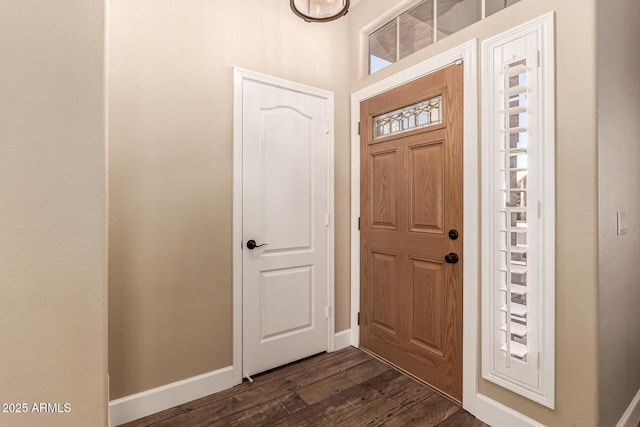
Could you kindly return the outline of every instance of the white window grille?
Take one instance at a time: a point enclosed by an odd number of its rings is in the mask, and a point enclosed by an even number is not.
[[[483,377],[546,406],[554,408],[554,375],[555,209],[554,154],[553,15],[550,14],[483,42],[484,61],[483,156]]]

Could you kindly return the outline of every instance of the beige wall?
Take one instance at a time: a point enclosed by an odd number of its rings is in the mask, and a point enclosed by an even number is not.
[[[640,305],[640,192],[640,100],[640,44],[640,28],[637,21],[640,16],[640,3],[636,0],[629,0],[612,2],[599,0],[598,5],[598,34],[597,67],[599,207],[599,342],[599,390],[600,426],[606,427],[615,425],[640,389],[640,320],[638,309]],[[616,210],[626,211],[629,229],[627,234],[620,236],[616,234]]]
[[[232,199],[232,120],[233,66],[238,66],[335,92],[336,264],[336,332],[349,327],[349,262],[348,19],[320,25],[305,23],[290,12],[288,1],[274,0],[217,1],[213,0],[112,0],[110,18],[110,259],[109,274],[110,321],[109,350],[112,399],[232,365],[232,270],[231,247]]]
[[[556,327],[556,409],[553,411],[520,397],[487,381],[481,380],[479,388],[482,393],[546,425],[553,426],[597,426],[597,250],[597,198],[595,100],[595,0],[568,0],[560,2],[551,0],[523,0],[507,9],[469,27],[371,76],[359,79],[359,70],[365,69],[361,51],[359,29],[365,27],[399,2],[395,0],[367,0],[357,4],[351,11],[351,92],[357,90],[475,37],[483,40],[552,10],[556,10],[556,93],[557,223],[556,284],[557,288]]]
[[[27,403],[31,411],[32,403],[71,403],[71,412],[67,414],[0,414],[0,426],[100,426],[106,424],[107,387],[106,322],[106,247],[104,77],[104,0],[72,0],[46,1],[2,0],[0,11],[0,290],[0,403]]]
[[[231,229],[232,67],[236,65],[336,92],[336,280],[337,330],[348,328],[349,179],[348,94],[476,36],[484,39],[551,10],[556,10],[557,112],[557,384],[556,411],[549,410],[481,379],[481,392],[545,424],[594,426],[597,419],[597,333],[596,310],[597,286],[597,208],[595,98],[595,0],[525,0],[371,76],[360,78],[366,62],[360,48],[359,30],[399,3],[394,0],[366,0],[354,5],[347,17],[327,25],[307,25],[290,14],[287,2],[250,0],[238,6],[236,2],[149,0],[135,2],[112,0],[110,91],[111,170],[110,243],[110,371],[112,382],[112,399],[231,365]]]

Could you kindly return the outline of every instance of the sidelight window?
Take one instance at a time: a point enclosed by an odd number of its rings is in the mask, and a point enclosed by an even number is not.
[[[483,377],[546,406],[554,407],[554,259],[555,251],[554,228],[554,139],[552,14],[484,41],[483,127],[483,193]]]

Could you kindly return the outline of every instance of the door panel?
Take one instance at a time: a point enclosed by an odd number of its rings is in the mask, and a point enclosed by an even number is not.
[[[294,333],[313,326],[313,297],[312,266],[301,267],[281,269],[273,271],[262,271],[261,276],[260,290],[261,294],[261,343],[281,337],[286,334]],[[287,310],[280,309],[283,301],[296,301],[296,304],[289,305]]]
[[[411,257],[410,262],[410,283],[412,300],[411,309],[411,343],[420,346],[425,350],[433,353],[441,357],[443,356],[443,339],[445,334],[443,329],[445,325],[444,318],[442,311],[445,305],[445,297],[443,263],[420,259]]]
[[[377,96],[361,103],[361,301],[360,332],[361,346],[421,379],[458,401],[462,399],[462,263],[450,264],[445,262],[445,255],[455,252],[462,260],[462,65],[453,65]],[[411,119],[425,111],[406,112],[390,125],[393,134],[373,139],[373,120],[380,115],[386,120],[396,113],[389,113],[407,106],[427,105],[421,101],[439,99],[443,101],[437,107],[442,120],[418,129],[411,127]],[[451,228],[458,230],[460,237],[456,240],[449,239],[448,232]],[[412,130],[402,133],[403,125]]]
[[[372,215],[373,221],[372,228],[389,229],[395,230],[397,227],[397,160],[396,151],[390,151],[388,152],[376,153],[371,156],[372,165],[372,193],[373,201],[372,206],[373,210]]]
[[[271,108],[261,108],[258,119],[263,121],[260,150],[263,158],[259,159],[264,167],[260,183],[263,187],[264,219],[264,240],[270,244],[263,253],[279,250],[311,248],[311,219],[313,208],[313,201],[311,197],[311,181],[313,170],[311,159],[311,145],[314,141],[310,138],[312,127],[312,119],[299,111],[286,106],[278,106]]]
[[[410,232],[443,232],[444,206],[444,152],[443,141],[439,141],[433,144],[413,146],[409,147],[410,153],[410,164],[409,177],[411,190],[409,200],[410,205],[409,210],[411,215],[410,226]]]
[[[251,375],[327,350],[328,319],[326,315],[328,280],[328,233],[325,218],[328,212],[327,187],[327,147],[328,99],[252,80],[243,80],[243,183],[243,369],[245,375]],[[250,250],[246,244],[250,239],[265,245]]]
[[[372,282],[373,296],[373,310],[372,325],[389,333],[395,334],[397,326],[397,257],[392,254],[371,251],[373,274]]]

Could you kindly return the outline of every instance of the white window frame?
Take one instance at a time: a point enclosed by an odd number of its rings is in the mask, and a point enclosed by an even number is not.
[[[369,41],[371,35],[393,21],[396,21],[396,38],[397,48],[395,61],[391,62],[388,66],[400,61],[400,48],[399,43],[400,22],[399,20],[400,16],[417,6],[425,0],[402,0],[385,14],[362,29],[361,39],[364,41],[365,63],[366,75],[370,75],[375,74],[378,70],[371,73],[370,68],[371,55]],[[438,42],[438,0],[434,0],[433,9],[433,44]],[[486,0],[480,0],[480,18],[477,22],[484,20],[487,16],[486,13]],[[512,6],[508,4],[505,8]]]
[[[555,91],[554,72],[554,16],[552,12],[482,42],[483,62],[482,91],[483,95],[482,184],[483,195],[482,200],[482,293],[483,297],[482,318],[482,377],[549,408],[554,408],[555,404],[555,118],[554,95]],[[494,93],[504,88],[496,86],[494,59],[494,51],[511,42],[531,35],[535,36],[537,47],[537,62],[527,74],[534,77],[538,111],[530,112],[536,116],[527,132],[536,145],[535,155],[528,158],[528,177],[536,190],[538,207],[529,205],[529,215],[536,215],[537,232],[527,236],[527,242],[531,244],[529,250],[530,269],[534,270],[537,281],[526,285],[532,294],[530,307],[527,299],[527,327],[533,328],[536,340],[530,344],[535,351],[527,360],[526,375],[537,375],[537,386],[533,386],[523,379],[522,373],[515,369],[509,374],[510,369],[496,368],[496,364],[504,358],[497,342],[499,332],[496,323],[498,297],[504,299],[496,287],[495,264],[499,243],[495,237],[496,224],[494,220],[496,186],[494,154],[501,137],[499,129],[495,126],[498,107],[494,103]]]

